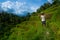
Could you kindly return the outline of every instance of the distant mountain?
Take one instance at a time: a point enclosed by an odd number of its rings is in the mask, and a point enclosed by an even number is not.
[[[12,13],[15,11],[12,9],[8,9],[7,12]]]
[[[21,16],[28,16],[26,15],[30,12],[25,11],[24,12],[16,14],[16,15]]]
[[[28,12],[29,11],[24,11],[20,13],[18,12],[19,13],[14,13],[16,12],[12,9],[7,8],[7,11],[3,10],[5,9],[0,8],[0,12],[4,11],[10,13],[20,16],[26,16]]]
[[[0,13],[1,13],[3,9],[2,9],[0,5]]]

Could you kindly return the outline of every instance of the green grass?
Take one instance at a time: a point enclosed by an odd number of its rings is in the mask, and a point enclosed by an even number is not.
[[[37,16],[31,16],[29,20],[30,21],[26,21],[20,24],[17,24],[16,27],[11,29],[12,34],[9,36],[8,40],[60,40],[60,35],[59,37],[60,33],[60,17],[59,19],[60,15],[60,6],[56,7],[53,6],[49,8],[44,11],[45,13],[49,13],[53,14],[53,15],[50,20],[51,21],[47,20],[47,27],[46,28],[42,27],[40,19],[37,14]],[[49,34],[46,34],[46,32],[49,32]]]
[[[37,21],[28,21],[28,22],[24,22],[20,24],[15,28],[12,31],[15,31],[12,33],[12,35],[10,35],[9,40],[15,40],[16,39],[16,40],[32,40],[42,32],[42,27],[40,26],[40,21],[38,21],[38,22]],[[37,23],[36,23],[37,22]],[[27,24],[26,24],[27,23]],[[21,25],[22,25],[22,26]],[[39,26],[39,27],[38,27]]]

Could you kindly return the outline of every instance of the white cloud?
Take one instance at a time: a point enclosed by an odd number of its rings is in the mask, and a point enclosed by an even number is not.
[[[31,10],[32,10],[36,12],[36,11],[38,8],[39,7],[33,6],[32,5]]]
[[[13,3],[9,1],[5,2],[3,2],[1,6],[3,8],[10,8],[8,9],[12,8]]]
[[[52,3],[52,0],[48,0],[48,2]]]
[[[38,7],[27,5],[27,3],[25,2],[17,2],[19,1],[14,2],[10,1],[6,1],[6,2],[1,3],[1,7],[3,10],[8,11],[8,9],[13,9],[14,11],[14,13],[18,14],[16,13],[21,14],[23,13],[21,12],[28,11],[26,12],[31,12],[36,11],[36,10]]]
[[[52,0],[47,0],[50,2]]]

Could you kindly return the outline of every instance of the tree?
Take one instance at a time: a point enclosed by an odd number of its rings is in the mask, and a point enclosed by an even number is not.
[[[51,5],[48,1],[47,3],[43,3],[45,4],[43,5],[39,8],[37,9],[37,13],[39,13],[44,10],[50,7]]]
[[[49,7],[52,5],[48,2],[44,4],[45,9],[49,8]]]
[[[53,3],[54,5],[57,4],[59,5],[60,4],[60,0],[53,0]]]

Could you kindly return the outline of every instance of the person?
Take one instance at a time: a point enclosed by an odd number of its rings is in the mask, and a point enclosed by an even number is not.
[[[41,18],[42,26],[46,26],[46,20],[44,12],[41,12],[41,17],[40,15]]]

